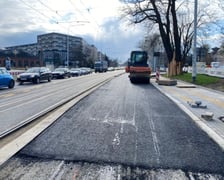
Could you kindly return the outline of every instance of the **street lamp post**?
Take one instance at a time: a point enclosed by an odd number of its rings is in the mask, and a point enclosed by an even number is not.
[[[73,22],[80,23],[82,24],[77,24],[75,25],[69,24],[67,32],[67,39],[66,37],[67,45],[67,51],[66,64],[68,67],[69,69],[69,52],[70,54],[69,47],[69,35],[70,27],[75,26],[82,26],[86,24],[84,23],[89,23],[89,21],[75,21]]]
[[[69,69],[69,35],[67,33],[67,59],[66,64]]]
[[[198,0],[195,0],[194,9],[194,39],[193,48],[193,52],[192,67],[192,82],[195,82],[196,80],[197,71],[196,62],[197,55],[196,52],[197,54],[196,50],[197,38],[197,12]]]

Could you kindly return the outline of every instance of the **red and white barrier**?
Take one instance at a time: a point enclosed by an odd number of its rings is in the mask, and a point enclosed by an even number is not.
[[[160,70],[161,69],[157,68],[156,73],[156,82],[160,81],[159,80],[160,74]]]
[[[10,73],[12,76],[16,76],[24,72],[23,70],[11,70]]]

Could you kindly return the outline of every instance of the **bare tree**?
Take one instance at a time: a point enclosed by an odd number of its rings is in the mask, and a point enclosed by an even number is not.
[[[222,42],[222,43],[219,50],[218,49],[218,54],[222,56],[224,56],[224,42]]]
[[[176,61],[178,66],[175,67],[177,73],[181,72],[181,65],[183,65],[192,45],[193,33],[193,13],[192,9],[194,2],[189,0],[131,0],[120,0],[126,4],[123,10],[125,17],[128,17],[129,21],[136,24],[140,23],[144,23],[152,27],[153,23],[159,30],[160,34],[163,44],[169,62],[170,64],[174,58]],[[212,0],[207,0],[209,1],[203,2],[206,4],[200,6],[198,14],[198,27],[211,22],[211,19],[215,17],[214,14],[209,8],[208,3]]]
[[[152,33],[154,34],[149,34],[145,36],[143,40],[139,43],[139,48],[140,48],[146,51],[150,54],[153,54],[157,47],[161,46],[161,42],[162,44],[160,34],[156,33]]]
[[[158,25],[159,30],[160,34],[169,62],[171,62],[173,58],[173,54],[175,53],[176,61],[181,61],[181,39],[179,30],[178,26],[176,10],[176,0],[136,0],[131,2],[133,3],[131,5],[127,4],[126,8],[124,9],[124,13],[127,15],[132,17],[131,21],[134,23],[141,23],[145,21],[149,21],[153,23]]]
[[[161,52],[162,52],[162,48],[163,48],[160,34],[156,33],[150,34],[152,33],[148,33],[139,43],[139,48],[147,52],[149,56],[149,59],[150,63],[154,71],[156,68],[156,66],[160,66],[161,64],[159,63],[163,63],[163,65],[167,65],[167,61],[166,63],[164,57],[162,62],[158,61],[157,63],[154,58],[155,54],[157,54],[156,56],[161,56],[160,55],[160,53],[159,54],[156,52]]]

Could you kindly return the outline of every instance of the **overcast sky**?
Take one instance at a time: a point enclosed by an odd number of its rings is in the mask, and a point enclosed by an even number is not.
[[[125,22],[120,20],[120,12],[122,5],[118,0],[0,0],[0,5],[1,9],[0,14],[1,19],[0,24],[0,48],[10,46],[28,44],[37,42],[37,35],[54,32],[62,33],[82,37],[90,44],[94,44],[100,51],[106,54],[111,58],[120,60],[118,62],[123,62],[127,60],[131,50],[137,49],[138,43],[143,39],[146,34],[145,30],[143,30],[139,24],[134,26],[133,25],[129,26]],[[213,29],[210,31],[214,34],[206,38],[213,43],[212,46],[215,46],[216,41],[220,40],[220,36],[214,33]],[[206,7],[210,7],[213,9],[217,9],[220,5],[216,3],[214,4],[212,0],[203,1],[203,3],[208,2],[206,6],[199,5],[200,8]],[[212,8],[215,4],[217,7]]]
[[[122,63],[128,59],[130,51],[137,48],[139,42],[145,36],[140,25],[132,26],[127,26],[127,23],[120,21],[120,15],[121,3],[117,0],[5,0],[1,0],[0,5],[1,9],[0,14],[1,19],[0,26],[0,48],[17,45],[33,43],[37,43],[37,35],[53,32],[63,33],[66,34],[83,37],[89,44],[94,44],[98,49],[112,58],[117,59]]]

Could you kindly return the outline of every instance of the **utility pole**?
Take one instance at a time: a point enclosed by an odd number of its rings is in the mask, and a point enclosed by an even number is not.
[[[69,34],[67,34],[67,59],[66,64],[69,69]]]
[[[66,39],[67,43],[67,47],[66,50],[67,48],[66,62],[67,67],[69,68],[69,62],[70,64],[69,60],[70,56],[69,58],[70,52],[70,46],[69,48],[70,38],[69,40],[70,27],[75,26],[81,26],[86,25],[84,23],[89,23],[89,21],[72,21],[68,23],[76,22],[77,23],[81,23],[83,24],[77,24],[75,25],[69,24],[67,32],[67,38]],[[61,21],[60,23],[62,23]]]
[[[197,69],[196,65],[197,57],[196,51],[197,39],[197,14],[198,0],[195,0],[194,9],[194,39],[193,48],[193,52],[192,67],[192,82],[194,83],[196,81]]]

